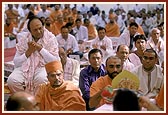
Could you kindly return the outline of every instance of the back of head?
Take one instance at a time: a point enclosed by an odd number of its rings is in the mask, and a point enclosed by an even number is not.
[[[6,110],[9,111],[17,111],[21,108],[21,104],[18,98],[14,98],[12,94],[8,99],[6,105]]]
[[[113,110],[116,111],[139,111],[140,109],[140,108],[137,95],[132,91],[128,89],[121,89],[123,88],[119,89],[116,91],[116,94],[114,98],[113,105]]]
[[[17,92],[13,94],[8,98],[6,105],[6,110],[9,111],[14,111],[29,110],[27,109],[30,105],[28,104],[31,104],[32,99],[31,101],[32,95],[31,94],[24,92]]]

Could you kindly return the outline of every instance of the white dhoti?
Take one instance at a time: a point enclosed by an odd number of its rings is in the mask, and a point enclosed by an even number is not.
[[[21,67],[17,68],[15,68],[13,72],[12,72],[8,78],[7,82],[8,86],[12,93],[14,93],[20,91],[27,91],[26,88],[25,84],[26,80],[26,79],[23,75],[23,73],[21,69]],[[38,68],[35,72],[33,78],[33,91],[28,93],[35,94],[36,90],[37,91],[39,83],[40,84],[48,81],[47,77],[47,73],[46,72],[45,67],[40,67],[42,68]]]

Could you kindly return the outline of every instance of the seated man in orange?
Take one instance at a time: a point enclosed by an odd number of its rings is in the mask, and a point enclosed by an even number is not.
[[[110,20],[106,25],[105,27],[106,31],[106,36],[109,37],[119,37],[120,35],[120,30],[119,26],[116,21],[115,19],[115,15],[110,18],[108,19]]]
[[[111,56],[109,57],[108,57],[106,61],[106,65],[107,75],[103,77],[99,77],[95,82],[93,82],[90,88],[90,96],[89,105],[91,108],[96,107],[96,108],[108,102],[109,101],[105,99],[101,96],[102,92],[106,86],[112,85],[111,84],[113,79],[121,72],[122,72],[123,67],[121,59],[116,56]]]
[[[89,19],[84,19],[84,27],[85,25],[88,29],[88,40],[91,40],[96,38],[97,36],[97,32],[95,26],[92,24],[91,24]]]
[[[48,75],[47,76],[49,82],[47,83],[42,84],[39,86],[39,90],[37,91],[36,96],[37,103],[39,103],[40,110],[45,111],[85,111],[86,109],[85,102],[82,97],[78,88],[70,81],[64,81],[63,76],[63,70],[62,65],[60,61],[52,61],[54,62],[50,62],[45,65],[45,68]]]

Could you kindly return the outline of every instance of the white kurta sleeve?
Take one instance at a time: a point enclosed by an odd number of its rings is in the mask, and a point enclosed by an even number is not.
[[[21,67],[23,62],[27,60],[27,58],[24,52],[22,55],[17,52],[16,53],[13,60],[14,62],[15,67]]]
[[[40,53],[44,59],[46,63],[56,60],[60,60],[59,56],[57,55],[55,56],[53,55],[45,49],[43,47],[40,51]]]

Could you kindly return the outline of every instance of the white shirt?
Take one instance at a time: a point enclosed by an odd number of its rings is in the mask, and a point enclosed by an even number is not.
[[[97,20],[97,25],[100,27],[104,27],[105,29],[106,24],[107,22],[108,24],[108,18],[105,19],[105,21],[101,18],[103,17],[99,17]],[[106,20],[106,23],[105,22]]]
[[[99,49],[102,51],[104,60],[105,61],[107,57],[111,56],[109,55],[114,55],[115,50],[114,52],[111,39],[106,36],[102,39],[101,41],[98,37],[92,41],[91,46],[92,47],[94,46],[92,45],[97,45],[98,46],[98,50]],[[102,45],[104,45],[106,48],[106,50],[105,50],[100,47]]]
[[[79,49],[77,41],[73,35],[69,34],[68,33],[68,37],[67,40],[63,39],[61,33],[56,36],[58,43],[59,47],[63,47],[66,51],[67,50],[71,48],[73,51],[74,52],[79,51]]]
[[[146,45],[147,49],[152,48],[155,50],[158,55],[159,59],[160,64],[164,59],[164,40],[163,42],[162,38],[159,37],[159,40],[157,44],[156,45],[151,37],[150,37],[148,41],[147,42],[147,47]],[[159,42],[160,44],[161,51],[159,52],[158,46],[159,48]]]
[[[124,44],[128,46],[129,48],[130,44],[130,33],[128,29],[127,30],[123,30],[125,31],[120,35],[119,42],[120,44]],[[136,50],[135,49],[135,44],[133,42],[133,46],[132,51]],[[134,37],[138,34],[140,33],[137,32],[134,36]]]
[[[77,32],[75,36],[77,41],[80,40],[87,41],[88,39],[88,31],[87,27],[81,25],[79,29],[78,30],[76,26],[72,29],[76,32]]]
[[[67,56],[67,61],[65,65],[64,66],[64,79],[65,81],[69,80],[73,82],[76,86],[79,86],[79,81],[80,69],[80,65],[79,61],[78,61],[74,59],[68,58]]]
[[[132,63],[127,59],[128,60],[124,61],[123,66],[123,70],[126,70],[130,71],[134,69],[135,67],[133,63]]]
[[[137,75],[138,78],[139,76],[140,83],[139,90],[141,90],[143,94],[149,97],[149,98],[157,95],[159,92],[163,82],[163,74],[162,74],[160,66],[156,65],[155,66],[153,70],[151,72],[151,76],[150,89],[151,89],[149,92],[148,87],[148,72],[147,72],[144,70],[142,65],[139,66],[132,71],[135,75]]]
[[[38,12],[37,17],[42,18],[40,17],[45,17],[45,18],[49,17],[51,12],[48,10],[45,11],[45,12],[42,10]]]
[[[81,13],[82,14],[88,13],[86,12],[90,10],[89,9],[88,6],[81,6],[79,9],[79,10]]]
[[[140,59],[135,53],[131,53],[130,55],[129,53],[129,58],[130,62],[134,64],[135,68],[136,67],[142,64]]]

